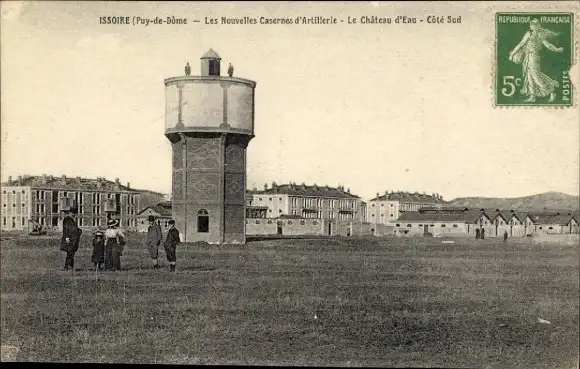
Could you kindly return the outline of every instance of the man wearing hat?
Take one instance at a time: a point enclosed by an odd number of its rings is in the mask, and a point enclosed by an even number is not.
[[[148,216],[149,225],[147,233],[146,243],[146,247],[153,261],[153,269],[159,269],[158,258],[158,249],[160,244],[162,240],[162,231],[160,225],[155,223],[155,218],[152,214]]]
[[[164,246],[166,254],[167,259],[170,263],[170,272],[174,272],[176,263],[176,247],[180,242],[179,231],[175,227],[175,221],[170,219],[168,223],[170,227],[167,235],[165,241]]]
[[[64,217],[62,223],[62,228],[63,232],[61,241],[61,245],[60,249],[66,252],[65,266],[64,266],[63,270],[67,270],[71,269],[74,270],[74,256],[77,251],[79,247],[82,230],[78,227],[77,223],[73,217],[74,209],[70,208],[64,210]]]

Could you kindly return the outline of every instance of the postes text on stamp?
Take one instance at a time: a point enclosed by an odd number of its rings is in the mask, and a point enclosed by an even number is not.
[[[557,106],[564,107],[573,105],[573,90],[569,74],[574,53],[574,24],[573,13],[496,13],[496,20],[495,87],[495,106]]]

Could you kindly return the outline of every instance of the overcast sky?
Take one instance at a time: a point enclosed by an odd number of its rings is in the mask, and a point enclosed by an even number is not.
[[[171,148],[164,134],[164,78],[181,75],[187,60],[198,75],[200,56],[211,47],[221,55],[223,64],[233,63],[236,76],[256,81],[255,136],[248,148],[248,187],[263,187],[264,182],[343,185],[365,199],[385,190],[440,192],[446,200],[467,196],[514,197],[549,191],[579,194],[579,108],[555,109],[493,108],[494,13],[498,11],[571,10],[570,3],[533,4],[526,7],[520,3],[343,3],[269,3],[40,2],[34,3],[2,2],[1,43],[2,180],[22,174],[119,178],[135,187],[171,192]],[[338,25],[204,25],[204,17],[292,17],[299,16],[336,16],[346,20]],[[463,24],[348,25],[345,17],[415,15],[461,15]],[[99,16],[187,17],[188,25],[125,26],[99,24]],[[578,86],[578,68],[572,70],[572,81]]]

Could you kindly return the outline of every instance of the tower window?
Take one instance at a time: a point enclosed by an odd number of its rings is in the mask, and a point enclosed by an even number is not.
[[[204,209],[200,209],[198,212],[198,220],[197,225],[198,225],[197,229],[198,233],[208,233],[209,231],[209,213]]]

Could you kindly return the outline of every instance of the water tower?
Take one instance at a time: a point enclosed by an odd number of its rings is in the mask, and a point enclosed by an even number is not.
[[[204,241],[215,244],[234,243],[245,243],[246,149],[250,140],[254,137],[254,91],[256,83],[250,80],[220,75],[220,56],[211,49],[201,57],[201,76],[180,76],[165,79],[166,107],[165,134],[172,146],[172,215],[184,242]]]

